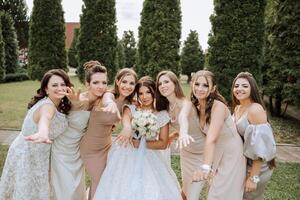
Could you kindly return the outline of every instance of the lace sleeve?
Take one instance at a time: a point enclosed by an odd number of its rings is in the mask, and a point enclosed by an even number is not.
[[[163,127],[164,126],[168,123],[169,123],[170,119],[169,114],[168,115],[167,111],[160,111],[157,115],[157,119],[159,127]]]
[[[253,160],[261,159],[265,162],[272,160],[276,155],[276,146],[274,138],[272,129],[270,125],[271,124],[266,123],[266,124],[253,125],[251,124],[247,127],[245,132],[244,139],[245,140],[244,145],[244,155],[248,158],[252,159]]]

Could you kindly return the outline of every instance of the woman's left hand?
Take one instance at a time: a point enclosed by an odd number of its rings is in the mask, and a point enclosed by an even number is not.
[[[139,148],[140,140],[132,139],[132,144],[134,147],[135,148]]]
[[[257,186],[257,184],[250,180],[250,177],[248,177],[246,181],[245,188],[245,192],[252,192],[256,190]]]
[[[112,102],[108,103],[105,107],[102,107],[101,109],[103,112],[114,113],[112,114],[116,113],[118,117],[118,119],[121,119],[121,115],[117,106],[116,103]]]

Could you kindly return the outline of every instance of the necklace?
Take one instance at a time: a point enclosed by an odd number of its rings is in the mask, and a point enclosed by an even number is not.
[[[169,112],[171,119],[171,123],[172,123],[176,122],[177,118],[176,115],[177,114],[172,112],[175,110],[177,103],[175,100],[175,104],[174,102],[173,106],[169,105]]]
[[[172,107],[170,103],[169,107],[169,111],[171,111],[172,112],[175,108],[177,104],[176,100],[175,102]]]

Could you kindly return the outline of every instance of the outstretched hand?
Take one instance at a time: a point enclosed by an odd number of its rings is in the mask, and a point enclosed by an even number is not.
[[[116,113],[119,120],[120,118],[121,120],[121,115],[117,106],[116,104],[117,103],[111,102],[106,106],[99,109],[103,111],[103,112],[114,113],[112,114]]]
[[[122,130],[119,134],[115,140],[116,143],[121,146],[127,147],[128,144],[131,143],[131,135],[130,131]]]
[[[176,148],[178,148],[179,146],[180,149],[187,146],[192,142],[194,142],[194,140],[190,135],[186,134],[182,135],[179,135],[179,137],[176,143]]]
[[[62,92],[62,94],[64,94],[71,102],[75,102],[80,100],[80,89],[77,90],[77,93],[73,87],[69,88],[71,87],[67,87],[67,91],[66,92]]]
[[[23,137],[26,139],[24,140],[30,141],[34,143],[42,143],[51,144],[52,142],[49,138],[47,134],[41,133],[39,132],[32,135]]]
[[[193,173],[192,181],[194,182],[198,182],[207,180],[209,176],[209,173],[206,173],[201,170],[198,170]]]

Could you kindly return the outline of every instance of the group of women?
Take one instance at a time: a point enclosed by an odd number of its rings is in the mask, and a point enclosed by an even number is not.
[[[128,68],[121,69],[116,75],[113,90],[107,91],[107,69],[97,61],[90,61],[84,64],[85,70],[86,92],[75,91],[69,78],[63,70],[56,69],[48,71],[41,81],[41,86],[28,106],[29,110],[24,120],[21,132],[11,145],[8,152],[0,183],[0,199],[29,200],[41,199],[74,200],[130,199],[157,200],[174,200],[178,199],[198,200],[205,181],[209,182],[208,199],[250,199],[262,199],[266,184],[270,180],[275,163],[274,159],[276,151],[273,135],[255,80],[249,72],[243,72],[237,75],[232,85],[233,115],[230,111],[224,99],[218,91],[213,73],[203,70],[196,72],[191,81],[191,99],[185,97],[179,81],[172,71],[163,71],[158,74],[155,81],[149,77],[143,77],[138,80],[135,72]],[[151,112],[157,117],[158,135],[150,139],[138,138],[131,124],[135,112]],[[169,144],[176,139],[180,152],[180,163],[182,179],[182,189],[180,187],[175,174],[171,167]],[[121,121],[123,128],[113,143],[112,133],[116,124]],[[91,185],[87,196],[85,185],[85,169],[91,179]]]

